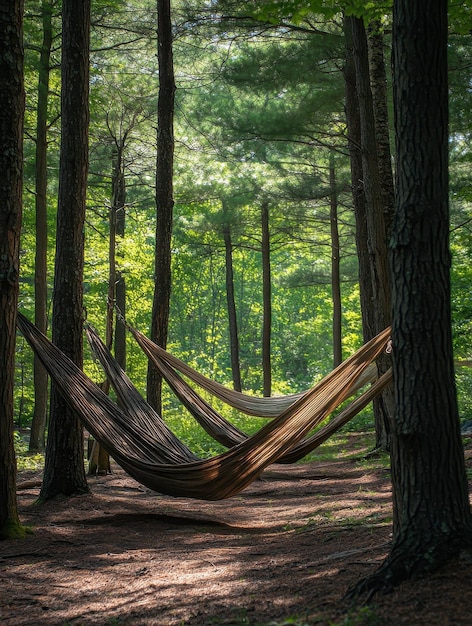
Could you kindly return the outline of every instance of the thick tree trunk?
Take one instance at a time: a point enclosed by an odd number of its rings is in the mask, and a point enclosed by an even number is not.
[[[47,252],[48,248],[47,211],[47,119],[49,92],[50,59],[52,40],[52,2],[42,1],[42,12],[43,38],[39,62],[36,145],[35,200],[36,223],[35,230],[36,247],[35,254],[35,326],[45,334],[47,329]],[[45,369],[35,354],[34,359],[34,410],[31,428],[29,447],[30,451],[44,451],[48,393],[48,377]]]
[[[340,279],[340,247],[338,225],[338,217],[337,212],[338,208],[335,165],[333,152],[331,150],[330,157],[330,219],[331,241],[331,278],[332,290],[333,312],[333,365],[335,369],[342,361],[342,309]]]
[[[0,3],[0,135],[2,139],[0,150],[0,170],[2,174],[0,180],[0,539],[19,536],[24,532],[19,521],[16,498],[16,466],[13,433],[14,406],[13,401],[15,358],[16,317],[18,302],[19,278],[19,251],[22,211],[24,97],[23,76],[23,2],[19,0]]]
[[[226,294],[229,326],[230,344],[230,351],[233,385],[234,389],[238,391],[242,390],[241,374],[240,369],[239,342],[237,319],[234,290],[234,280],[231,232],[229,223],[225,222],[223,226],[223,234],[225,250],[225,262]]]
[[[394,7],[394,91],[397,167],[397,186],[396,213],[392,241],[393,325],[392,332],[396,410],[392,433],[392,473],[394,516],[392,551],[379,571],[357,587],[358,591],[396,584],[407,578],[425,575],[460,553],[462,548],[472,548],[472,523],[455,388],[451,330],[448,175],[447,0],[431,4],[427,12],[421,0],[396,0]]]
[[[84,231],[88,158],[90,0],[64,0],[62,11],[62,62],[61,119],[62,123],[54,289],[53,300],[53,342],[81,368],[83,360],[83,295]],[[83,429],[77,416],[70,411],[56,386],[52,385],[49,429],[46,450],[45,467],[40,499],[47,500],[60,494],[67,495],[86,492],[87,488],[84,463]]]
[[[157,0],[158,26],[158,54],[159,76],[158,120],[156,185],[156,207],[157,215],[155,253],[155,284],[150,335],[152,340],[165,349],[167,343],[171,289],[171,244],[173,220],[173,181],[174,135],[173,125],[174,115],[175,85],[173,62],[171,12],[170,0]],[[158,413],[162,413],[162,378],[154,367],[149,364],[147,380],[147,400]]]
[[[263,395],[267,397],[271,397],[272,387],[271,350],[272,316],[272,288],[270,254],[269,204],[266,200],[261,205],[262,249],[263,303],[263,319],[262,342],[263,389]]]

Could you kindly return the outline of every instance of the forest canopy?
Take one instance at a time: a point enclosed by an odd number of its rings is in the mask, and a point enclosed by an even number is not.
[[[320,2],[298,3],[172,3],[174,68],[176,80],[174,206],[172,245],[172,287],[168,348],[221,383],[232,381],[226,274],[230,245],[242,388],[250,392],[263,392],[262,345],[263,305],[263,210],[268,216],[271,299],[271,393],[295,392],[308,387],[333,366],[333,295],[338,288],[341,299],[341,350],[346,356],[363,341],[349,151],[344,106],[344,37],[339,3]],[[154,281],[156,107],[159,80],[156,53],[156,5],[151,2],[92,2],[90,98],[90,154],[85,231],[84,303],[87,319],[105,334],[110,268],[110,211],[117,193],[116,178],[121,177],[124,195],[116,216],[122,230],[114,238],[116,271],[126,284],[126,318],[139,329],[149,329]],[[60,4],[56,2],[27,2],[24,25],[26,50],[25,69],[26,95],[24,213],[21,249],[20,310],[32,316],[35,300],[36,211],[38,164],[38,118],[43,115],[46,131],[46,301],[50,302],[53,284],[60,131]],[[470,144],[469,38],[465,36],[470,11],[464,3],[451,2],[450,47],[450,138],[452,293],[455,358],[470,359],[471,312],[470,291]],[[19,338],[15,419],[19,426],[30,424],[33,408],[31,354]],[[146,364],[131,340],[127,341],[127,370],[144,391]],[[462,419],[471,419],[469,371],[458,371]],[[387,69],[389,65],[391,22],[388,2],[382,9],[381,24]],[[356,15],[365,10],[365,2],[349,2],[345,10]],[[333,247],[333,197],[336,203],[337,239]],[[333,282],[333,255],[339,262],[336,286]],[[389,106],[391,110],[391,77],[387,71]],[[86,358],[87,372],[101,376]],[[173,400],[167,393],[164,404],[169,407]]]

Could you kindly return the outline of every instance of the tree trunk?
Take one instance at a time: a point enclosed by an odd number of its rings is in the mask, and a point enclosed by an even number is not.
[[[19,249],[22,213],[23,145],[23,127],[25,100],[23,82],[23,2],[18,0],[1,3],[0,16],[0,135],[2,139],[0,150],[0,170],[2,174],[0,181],[0,539],[21,536],[24,532],[19,521],[16,498],[16,467],[13,432],[14,405],[13,396],[14,389],[16,320],[19,286]]]
[[[115,153],[112,159],[112,197],[109,212],[109,230],[108,253],[108,266],[109,274],[108,279],[107,302],[106,327],[105,340],[106,345],[109,351],[112,351],[113,345],[115,302],[116,266],[116,238],[117,224],[116,187],[117,177],[116,175],[117,161]]]
[[[366,200],[367,243],[370,262],[370,272],[372,283],[373,329],[375,335],[391,324],[391,294],[387,247],[387,237],[384,212],[384,198],[380,179],[374,111],[370,80],[367,40],[363,19],[353,17],[346,17],[347,27],[351,29],[354,62],[355,66],[356,86],[359,103],[363,186]],[[392,406],[387,393],[380,401],[374,404],[376,431],[376,447],[388,450]]]
[[[272,288],[270,254],[269,205],[267,201],[263,201],[261,208],[262,242],[262,251],[263,299],[263,320],[262,343],[263,388],[263,395],[267,397],[271,397],[272,389],[271,350],[272,316]]]
[[[242,387],[240,367],[239,344],[237,318],[234,291],[234,279],[233,268],[232,245],[230,226],[226,220],[223,226],[223,234],[225,249],[225,268],[227,305],[229,326],[230,342],[230,350],[233,386],[236,391],[241,391]]]
[[[375,336],[373,313],[373,286],[367,242],[367,210],[363,182],[359,101],[357,94],[356,75],[353,54],[352,31],[346,19],[344,25],[346,48],[346,54],[344,70],[345,90],[345,110],[347,126],[351,173],[353,203],[356,226],[356,244],[359,272],[360,300],[364,343]]]
[[[394,206],[395,198],[390,140],[387,87],[387,81],[384,52],[384,37],[379,23],[373,22],[368,29],[368,47],[369,69],[374,115],[378,167],[380,179],[380,190],[383,198],[382,202],[385,227],[388,241],[391,234],[394,216]]]
[[[35,230],[35,324],[40,331],[46,334],[47,326],[47,254],[48,250],[47,209],[47,119],[49,92],[50,59],[52,40],[52,2],[42,1],[42,12],[43,38],[39,62],[36,145],[35,198],[36,223]],[[45,436],[48,393],[48,377],[45,369],[35,354],[34,359],[34,408],[29,445],[29,451],[42,451],[45,447]]]
[[[369,69],[374,115],[378,167],[386,237],[386,242],[390,239],[394,215],[394,204],[395,198],[390,141],[387,89],[387,81],[385,65],[383,36],[380,23],[373,22],[368,29],[368,47]],[[376,448],[389,450],[390,446],[389,434],[391,421],[395,411],[393,384],[389,384],[384,389],[381,394],[373,400],[374,412],[376,416]],[[389,354],[382,354],[377,361],[378,376],[382,376],[391,366],[391,359]],[[383,323],[388,324],[391,316],[387,316]]]
[[[116,237],[122,239],[125,235],[126,213],[125,215],[126,195],[126,184],[122,161],[124,156],[122,154],[119,165],[116,172],[116,181],[114,184],[114,194],[113,192],[114,203],[117,209],[115,214],[116,224]],[[115,326],[114,350],[116,359],[122,368],[126,370],[126,330],[124,324],[118,323]],[[115,292],[114,296],[117,310],[126,318],[126,287],[124,277],[119,269],[115,269]],[[118,250],[118,256],[121,256]]]
[[[155,281],[150,338],[164,349],[167,343],[171,286],[171,244],[174,200],[173,193],[174,132],[173,127],[175,91],[175,84],[173,63],[172,30],[170,0],[157,0],[158,24],[158,54],[159,76],[158,120],[156,185],[156,209],[157,213],[155,255]],[[162,378],[149,363],[147,381],[147,400],[158,413],[162,413]]]
[[[424,576],[459,554],[462,549],[472,547],[472,523],[455,388],[451,328],[448,174],[447,0],[432,3],[426,12],[421,0],[396,0],[394,7],[394,92],[397,168],[397,186],[396,213],[392,241],[393,324],[392,333],[396,409],[392,432],[393,542],[390,554],[378,572],[356,587],[357,592],[396,584],[408,578]]]
[[[112,157],[112,189],[109,216],[109,269],[106,328],[106,345],[111,352],[115,343],[115,357],[118,361],[116,350],[117,330],[123,324],[115,324],[115,304],[118,308],[121,314],[125,315],[124,302],[120,301],[123,309],[118,307],[117,296],[117,288],[120,277],[116,267],[116,247],[117,236],[124,233],[124,216],[124,210],[126,198],[126,192],[123,165],[124,140],[119,141],[115,139],[115,146]],[[111,472],[109,452],[97,441],[90,437],[88,454],[89,466],[88,475],[93,475]],[[119,363],[124,370],[125,353],[125,346],[120,345],[119,354],[120,358]],[[108,395],[110,387],[109,381],[106,377],[101,387]]]
[[[83,300],[84,230],[88,158],[89,86],[90,0],[64,0],[62,11],[62,40],[61,141],[54,291],[53,298],[53,342],[81,368],[83,361]],[[47,500],[60,494],[67,495],[88,491],[84,465],[83,429],[76,415],[70,411],[56,386],[52,385],[49,429],[47,441],[44,476],[39,500]]]
[[[342,308],[340,282],[340,244],[339,239],[337,210],[338,206],[336,184],[336,176],[334,158],[334,154],[332,150],[330,153],[330,218],[331,240],[331,278],[332,290],[333,312],[333,365],[335,369],[342,361]]]

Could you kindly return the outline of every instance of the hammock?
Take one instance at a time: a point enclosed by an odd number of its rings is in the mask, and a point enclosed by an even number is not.
[[[307,393],[306,391],[280,396],[263,397],[251,396],[229,388],[224,385],[205,376],[180,359],[154,343],[139,331],[124,322],[140,346],[148,355],[152,353],[152,358],[164,363],[183,374],[200,387],[239,411],[248,415],[263,417],[275,417]],[[353,389],[353,393],[368,383],[374,381],[377,377],[377,367],[370,363]]]
[[[229,448],[242,442],[247,438],[246,434],[226,420],[210,405],[203,399],[173,370],[165,362],[157,361],[156,365],[174,392],[183,404],[209,435],[224,446]],[[134,409],[129,406],[130,396],[128,391],[131,387],[134,391],[132,396],[140,405],[140,411],[148,412],[151,423],[156,420],[152,415],[153,409],[140,395],[124,372],[91,326],[87,324],[86,329],[87,339],[94,356],[101,364],[110,383],[115,390],[121,405],[125,407],[127,412]]]
[[[157,357],[155,352],[148,350],[147,344],[151,343],[148,339],[142,347],[147,355],[156,366],[184,405],[210,436],[226,447],[232,447],[241,443],[249,436],[229,422],[204,400],[171,368]],[[86,330],[87,338],[93,354],[101,364],[110,383],[115,390],[120,403],[128,413],[135,411],[135,407],[139,402],[139,417],[144,413],[148,414],[150,424],[159,418],[150,405],[144,400],[91,326],[87,325]],[[391,370],[383,378],[377,381],[361,396],[347,407],[335,418],[316,433],[296,444],[291,451],[280,457],[276,463],[291,463],[301,459],[317,447],[358,413],[380,392],[391,379]],[[148,429],[151,435],[155,429]]]
[[[347,398],[352,387],[362,372],[384,350],[390,334],[390,329],[385,330],[355,353],[294,404],[248,439],[224,453],[208,459],[195,460],[179,459],[184,454],[175,449],[169,455],[167,441],[159,435],[164,424],[162,420],[157,421],[154,439],[150,444],[148,429],[119,407],[64,354],[22,315],[18,314],[17,323],[22,333],[60,390],[69,406],[79,417],[91,434],[104,446],[119,465],[134,478],[152,490],[170,495],[208,500],[216,500],[234,496],[256,479],[267,466],[277,461],[300,441],[337,406]]]

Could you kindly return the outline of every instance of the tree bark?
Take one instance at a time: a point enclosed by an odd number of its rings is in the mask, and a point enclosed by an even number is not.
[[[380,191],[382,195],[383,212],[387,241],[391,234],[394,216],[394,206],[395,198],[390,139],[386,69],[385,65],[384,44],[384,37],[379,22],[374,22],[369,25],[367,36],[370,80],[373,106],[377,152],[377,158],[380,181]]]
[[[241,391],[242,387],[240,367],[239,342],[237,319],[234,290],[233,256],[232,255],[233,250],[231,236],[231,232],[229,223],[226,219],[223,225],[223,234],[225,250],[225,265],[226,287],[226,293],[230,340],[230,350],[233,386],[236,391]]]
[[[24,532],[19,521],[16,498],[16,467],[13,432],[14,405],[13,394],[14,386],[16,321],[19,287],[19,250],[22,214],[23,152],[23,130],[25,103],[23,80],[23,2],[19,0],[9,0],[0,2],[0,135],[2,139],[0,151],[0,170],[2,174],[0,180],[0,539],[21,536]]]
[[[158,118],[156,188],[156,209],[157,213],[155,255],[155,286],[153,302],[150,338],[164,349],[167,344],[171,287],[171,244],[173,220],[173,182],[174,136],[173,124],[174,116],[175,84],[173,63],[172,30],[170,0],[157,0],[158,26],[158,55],[159,77]],[[149,363],[147,381],[147,400],[158,413],[162,413],[162,378],[154,367]]]
[[[52,12],[53,8],[51,2],[43,1],[42,6],[42,17],[43,37],[39,62],[36,144],[35,173],[35,211],[36,215],[35,236],[36,247],[35,252],[35,324],[40,331],[46,334],[47,328],[47,264],[48,240],[47,217],[47,122],[49,91],[50,57],[52,42]],[[39,358],[35,354],[34,359],[34,410],[30,434],[29,451],[42,451],[45,447],[45,435],[47,411],[48,389],[48,376]]]
[[[368,46],[369,70],[374,116],[378,168],[383,211],[385,234],[386,242],[390,239],[394,215],[394,204],[395,198],[390,140],[387,89],[387,82],[384,52],[384,40],[380,23],[374,22],[369,25],[367,40]],[[394,398],[393,385],[389,384],[384,389],[381,394],[373,400],[374,413],[376,417],[376,449],[390,450],[390,424],[394,414]],[[380,377],[391,368],[391,357],[387,354],[382,354],[377,361],[378,376]],[[390,313],[381,323],[389,324],[390,320]],[[390,298],[387,306],[391,307]]]
[[[124,234],[124,215],[126,196],[125,178],[123,168],[123,155],[125,138],[120,140],[114,137],[115,147],[112,154],[112,181],[111,200],[109,214],[109,269],[106,326],[106,344],[109,350],[115,352],[115,357],[123,369],[125,368],[126,349],[124,344],[120,343],[117,357],[117,336],[125,343],[124,334],[118,335],[117,328],[123,328],[123,324],[115,324],[115,304],[121,314],[125,315],[124,299],[120,297],[120,303],[123,308],[119,308],[117,300],[118,283],[123,280],[117,268],[116,260],[117,248],[117,237]],[[98,441],[89,439],[89,467],[88,474],[93,475],[110,472],[111,467],[109,454]],[[105,378],[101,385],[104,392],[108,394],[110,389],[109,379]]]
[[[118,284],[124,289],[124,280],[117,267],[117,243],[118,237],[123,237],[125,230],[125,215],[126,193],[125,175],[123,167],[123,159],[127,133],[120,139],[114,137],[115,145],[112,157],[112,180],[111,201],[109,215],[109,269],[106,335],[106,345],[111,352],[115,347],[115,359],[116,357],[116,345],[117,337],[116,330],[119,326],[114,324],[115,316],[115,304],[122,315],[126,311],[118,307],[117,298]],[[125,364],[125,346],[119,345],[120,358],[119,363],[124,370]],[[120,304],[124,307],[123,296],[120,293]]]
[[[333,367],[336,368],[342,361],[342,309],[340,279],[340,247],[338,225],[338,217],[337,212],[338,206],[336,184],[336,176],[333,150],[330,154],[329,176],[330,180],[330,220],[331,242],[331,276],[333,311]]]
[[[125,236],[126,215],[125,211],[126,203],[126,184],[125,175],[123,167],[123,155],[121,155],[119,166],[116,173],[116,181],[114,184],[115,190],[113,196],[116,209],[115,217],[116,221],[116,237],[121,239]],[[115,358],[123,369],[126,370],[126,330],[124,324],[115,323],[114,344]],[[126,285],[124,276],[120,270],[116,267],[115,272],[115,301],[118,311],[126,318]],[[118,249],[117,256],[122,256]]]
[[[388,262],[387,237],[384,210],[384,197],[380,178],[373,98],[372,97],[366,32],[363,20],[355,17],[345,17],[346,23],[352,37],[352,47],[355,69],[357,97],[358,95],[362,165],[362,179],[366,202],[367,243],[370,266],[370,273],[372,284],[373,331],[375,335],[391,324],[391,297],[390,278]],[[374,404],[376,432],[376,447],[388,450],[390,426],[393,408],[389,395],[385,394],[382,399]],[[388,368],[388,364],[383,364],[379,374]]]
[[[455,388],[451,325],[448,179],[447,0],[441,0],[430,5],[427,12],[421,0],[396,0],[394,6],[394,94],[397,166],[396,181],[396,212],[392,241],[393,326],[392,331],[396,409],[392,432],[393,538],[391,552],[379,571],[358,586],[356,592],[394,585],[408,578],[424,576],[458,555],[463,548],[472,548],[472,523]]]
[[[367,211],[365,194],[363,184],[360,119],[355,66],[353,56],[352,30],[345,18],[344,23],[344,29],[346,45],[346,52],[344,70],[345,92],[345,112],[346,116],[351,173],[353,203],[356,226],[356,245],[358,261],[359,282],[363,337],[364,343],[375,335],[373,313],[373,284],[371,276],[370,261],[367,243]]]
[[[84,229],[88,162],[89,84],[90,6],[90,0],[64,0],[62,11],[62,38],[61,143],[54,288],[53,301],[53,342],[81,368],[83,361],[83,297]],[[47,441],[44,476],[39,500],[46,500],[62,494],[67,496],[88,491],[85,473],[84,460],[83,429],[77,416],[70,411],[56,386],[52,385],[49,429]]]
[[[271,350],[272,316],[272,287],[270,253],[269,205],[267,201],[263,201],[261,209],[262,242],[261,251],[262,249],[263,301],[263,319],[262,342],[263,389],[263,395],[267,397],[271,397],[272,389]]]

